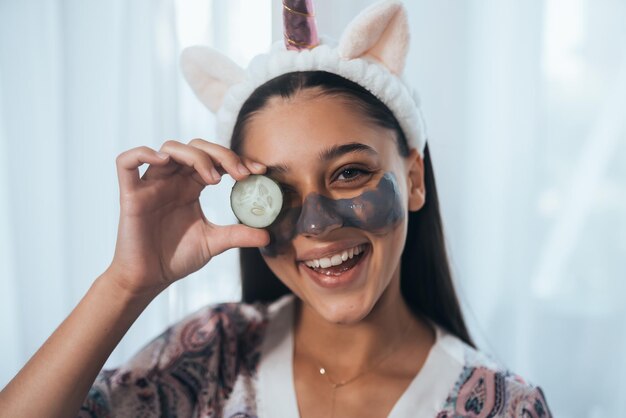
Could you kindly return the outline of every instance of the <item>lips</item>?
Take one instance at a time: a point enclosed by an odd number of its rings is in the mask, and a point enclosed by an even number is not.
[[[366,245],[369,243],[361,239],[354,239],[350,240],[346,240],[337,242],[324,246],[315,248],[301,252],[298,252],[296,259],[297,262],[305,262],[317,259],[325,258],[329,258],[337,254],[341,254],[342,252],[361,245]]]
[[[344,262],[338,265],[325,268],[321,267],[312,267],[308,266],[302,262],[300,263],[301,269],[305,275],[311,278],[319,286],[325,288],[333,288],[346,287],[350,285],[363,275],[361,274],[371,249],[371,245],[364,245],[363,251]]]
[[[312,268],[328,268],[332,266],[338,266],[348,262],[355,256],[357,256],[364,251],[364,245],[359,245],[333,254],[330,254],[326,257],[309,260],[304,261],[305,265]]]

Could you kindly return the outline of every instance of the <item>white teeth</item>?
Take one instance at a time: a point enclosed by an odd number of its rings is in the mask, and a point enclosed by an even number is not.
[[[309,260],[305,261],[305,265],[315,268],[326,268],[339,265],[346,261],[363,252],[364,246],[359,244],[358,246],[345,250],[340,253],[334,254],[329,257],[325,257],[318,259]]]
[[[320,260],[319,258],[320,267],[323,268],[327,268],[331,266],[332,264],[331,259],[327,258],[321,258]]]
[[[341,264],[343,261],[341,257],[341,255],[333,255],[331,258],[331,264],[334,266]]]

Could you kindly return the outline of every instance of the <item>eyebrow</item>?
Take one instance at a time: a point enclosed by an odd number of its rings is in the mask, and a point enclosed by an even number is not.
[[[375,156],[378,154],[373,148],[363,143],[353,142],[339,145],[334,145],[326,149],[321,150],[318,154],[319,160],[325,162],[329,161],[349,153],[363,153]],[[268,165],[265,175],[270,176],[277,174],[284,174],[290,171],[289,165],[283,163],[272,165]]]

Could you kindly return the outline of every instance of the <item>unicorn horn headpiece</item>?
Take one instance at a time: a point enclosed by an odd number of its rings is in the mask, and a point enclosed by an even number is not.
[[[410,147],[416,148],[422,156],[426,140],[425,127],[416,92],[411,88],[403,74],[409,43],[408,13],[399,0],[383,0],[369,6],[353,19],[344,30],[338,43],[326,36],[318,38],[312,0],[283,0],[283,12],[285,28],[285,40],[275,42],[268,52],[255,56],[245,70],[221,53],[207,46],[194,46],[184,49],[181,55],[181,68],[186,79],[199,100],[217,116],[217,140],[223,143],[229,143],[238,114],[243,104],[256,88],[276,77],[289,72],[319,70],[334,73],[359,84],[367,89],[382,101],[394,114],[407,138]]]
[[[312,0],[283,0],[283,17],[285,45],[288,50],[295,50],[310,49],[316,47],[319,43]]]

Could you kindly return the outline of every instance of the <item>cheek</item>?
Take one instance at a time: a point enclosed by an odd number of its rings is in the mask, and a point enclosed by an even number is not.
[[[379,234],[372,234],[370,239],[373,247],[373,262],[376,269],[381,272],[382,276],[387,277],[391,275],[397,267],[405,247],[408,223],[406,216],[402,220],[395,224],[394,228]]]
[[[301,207],[293,207],[282,210],[275,222],[267,228],[270,238],[270,243],[268,246],[260,248],[261,254],[265,257],[275,258],[290,251],[292,241],[295,236],[295,226],[300,217]]]
[[[397,183],[395,175],[391,172],[386,172],[378,183],[376,189],[368,191],[353,199],[350,199],[345,202],[340,202],[338,206],[340,211],[345,214],[345,218],[352,221],[352,226],[374,233],[381,234],[385,234],[395,229],[405,218],[406,211],[403,203],[402,194]]]
[[[262,256],[269,269],[271,270],[278,279],[286,285],[291,288],[289,284],[294,273],[294,261],[295,256],[292,252],[288,252],[288,253],[270,257],[263,255]]]
[[[293,293],[301,299],[306,300],[306,292],[303,292],[300,274],[297,267],[295,266],[293,261],[295,257],[290,252],[290,255],[281,255],[273,257],[269,257],[263,256],[263,258],[268,267],[283,285],[290,289]]]

